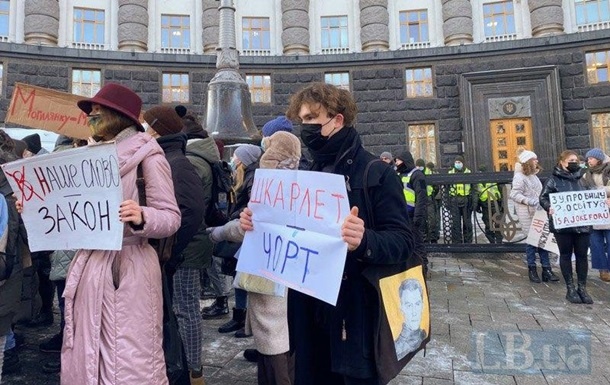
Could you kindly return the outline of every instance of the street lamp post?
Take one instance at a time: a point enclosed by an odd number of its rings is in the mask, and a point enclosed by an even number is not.
[[[208,96],[206,120],[206,128],[215,139],[220,139],[227,145],[238,143],[257,143],[260,138],[252,117],[252,108],[251,98],[248,86],[237,70],[240,66],[236,44],[235,23],[234,19],[235,11],[233,0],[220,0],[219,13],[220,20],[219,31],[219,44],[217,48],[217,58],[216,67],[218,71],[208,86]]]

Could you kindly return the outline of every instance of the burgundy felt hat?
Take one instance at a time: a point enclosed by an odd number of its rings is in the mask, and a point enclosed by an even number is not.
[[[109,83],[100,89],[93,98],[81,100],[77,102],[78,107],[87,114],[90,114],[92,110],[92,104],[98,104],[123,114],[134,122],[139,130],[144,131],[143,127],[139,121],[139,117],[142,105],[142,100],[135,92],[128,88],[119,84],[113,83]]]

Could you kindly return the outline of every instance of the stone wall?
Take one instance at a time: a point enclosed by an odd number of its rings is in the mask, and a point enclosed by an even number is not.
[[[610,83],[588,85],[586,79],[585,51],[610,49],[610,38],[602,31],[570,35],[561,35],[536,39],[455,47],[445,47],[414,51],[401,51],[322,56],[242,57],[240,67],[241,74],[272,74],[272,104],[255,104],[252,109],[256,125],[260,127],[268,120],[285,111],[291,94],[312,81],[323,81],[325,72],[350,71],[351,87],[359,108],[356,127],[361,132],[364,144],[371,151],[378,154],[385,150],[396,152],[406,147],[406,125],[416,123],[434,123],[437,128],[438,147],[442,167],[452,163],[454,154],[443,152],[446,144],[461,144],[464,140],[464,121],[467,117],[460,103],[460,77],[465,73],[522,68],[524,72],[529,68],[543,66],[556,66],[559,71],[561,95],[550,95],[559,98],[563,116],[565,143],[556,143],[557,150],[568,148],[584,152],[591,146],[590,123],[591,112],[610,111]],[[215,72],[215,56],[209,56],[114,52],[81,51],[54,47],[36,47],[0,42],[5,76],[0,102],[0,122],[4,119],[15,81],[66,91],[70,89],[70,68],[101,68],[104,82],[118,82],[133,88],[143,99],[145,109],[161,102],[162,71],[190,72],[191,102],[188,107],[205,121],[207,85]],[[434,96],[430,98],[405,99],[405,68],[432,66],[434,89]]]

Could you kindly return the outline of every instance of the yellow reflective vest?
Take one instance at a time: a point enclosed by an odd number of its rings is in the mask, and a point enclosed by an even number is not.
[[[466,196],[470,195],[471,184],[454,184],[450,186],[449,193],[450,196]],[[455,173],[455,169],[453,168],[447,173],[451,174]],[[469,173],[471,172],[468,168],[464,168],[464,173]]]
[[[427,184],[427,196],[432,196],[433,192],[433,186],[429,184]],[[429,169],[427,167],[425,168],[424,169],[424,174],[426,175],[430,175],[434,173]]]
[[[501,196],[497,183],[479,183],[477,186],[480,194],[478,199],[483,202],[487,201],[489,196],[493,200],[498,200]]]
[[[415,207],[415,203],[416,197],[414,190],[409,185],[411,174],[412,176],[413,172],[417,170],[417,168],[413,168],[407,175],[401,177],[401,179],[403,186],[403,190],[406,202],[408,206],[408,207],[413,208]]]

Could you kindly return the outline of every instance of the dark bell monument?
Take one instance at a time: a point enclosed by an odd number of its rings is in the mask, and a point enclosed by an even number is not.
[[[251,97],[248,86],[237,70],[239,66],[238,53],[236,49],[235,23],[234,19],[235,9],[233,5],[233,0],[220,0],[219,13],[220,20],[219,29],[219,45],[217,49],[217,58],[216,67],[218,71],[208,86],[208,95],[206,119],[206,129],[214,139],[220,139],[227,145],[239,143],[259,143],[261,139],[252,117],[251,102]]]

